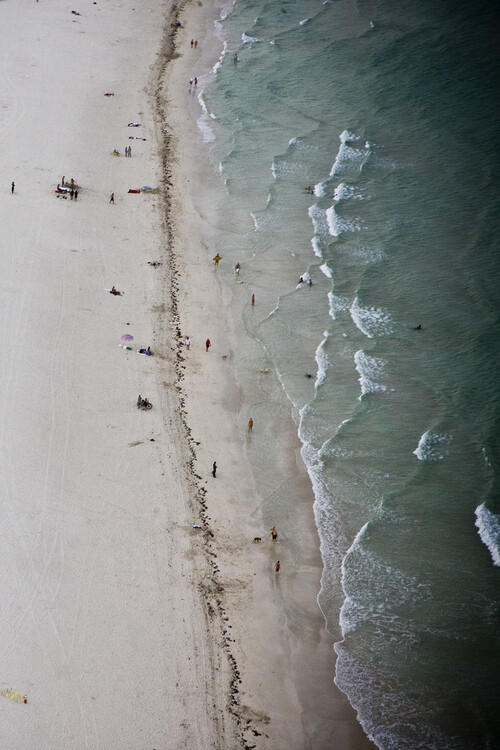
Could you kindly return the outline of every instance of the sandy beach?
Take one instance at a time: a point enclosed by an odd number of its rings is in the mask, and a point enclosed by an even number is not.
[[[334,647],[317,604],[321,564],[310,483],[302,463],[295,426],[278,383],[266,378],[265,362],[248,372],[250,392],[237,377],[234,360],[242,349],[241,309],[251,303],[230,293],[213,265],[203,206],[197,202],[196,184],[215,179],[196,128],[197,102],[187,81],[220,54],[210,33],[219,8],[197,4],[180,7],[162,0],[83,3],[73,9],[60,3],[4,0],[0,6],[4,42],[1,48],[0,136],[4,181],[0,194],[1,254],[2,503],[1,679],[1,737],[8,748],[155,748],[371,748],[346,699],[333,685]],[[282,416],[275,442],[276,475],[254,480],[267,410]],[[286,477],[300,501],[288,517],[269,505],[273,488]],[[64,177],[78,186],[78,200],[55,190]],[[154,403],[151,411],[136,409],[138,393]],[[272,543],[268,529],[277,524],[279,540]],[[153,357],[139,356],[137,350],[151,345]],[[248,418],[255,419],[253,433],[247,433]]]

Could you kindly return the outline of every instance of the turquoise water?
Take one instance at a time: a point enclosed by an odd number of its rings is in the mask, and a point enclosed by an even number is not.
[[[498,231],[498,12],[493,4],[403,2],[385,7],[373,2],[239,1],[215,29],[225,48],[215,69],[200,77],[200,131],[220,175],[220,195],[214,195],[213,245],[229,263],[238,261],[257,293],[260,314],[242,322],[270,360],[290,401],[312,485],[324,567],[319,601],[338,653],[335,681],[350,699],[366,732],[383,749],[449,748],[455,750],[500,747],[500,662],[499,323],[500,297]]]

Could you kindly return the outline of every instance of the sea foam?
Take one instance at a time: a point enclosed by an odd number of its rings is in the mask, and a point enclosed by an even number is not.
[[[337,318],[338,314],[348,309],[350,302],[349,298],[336,295],[332,292],[328,292],[329,307],[329,314],[334,321]]]
[[[319,238],[317,236],[313,236],[311,240],[311,244],[313,249],[314,255],[318,258],[323,259],[323,254]]]
[[[488,549],[491,555],[494,566],[500,567],[500,517],[487,509],[484,503],[477,507],[475,512],[476,518],[475,525],[478,529],[479,535],[482,541]]]
[[[377,335],[389,335],[392,331],[391,319],[388,312],[380,308],[372,307],[365,307],[360,304],[359,299],[356,297],[351,306],[350,311],[352,319],[355,324],[360,331],[369,338],[373,338]]]
[[[320,266],[320,271],[328,278],[333,278],[333,272],[329,266],[328,263],[325,263]]]
[[[380,391],[387,391],[386,386],[378,382],[384,373],[385,363],[381,358],[377,358],[369,355],[360,350],[355,353],[354,357],[356,369],[360,376],[359,381],[361,388],[361,393],[360,400],[364,394]]]
[[[217,119],[209,113],[203,97],[203,93],[201,91],[198,96],[198,101],[203,114],[197,119],[197,125],[203,137],[203,142],[207,143],[215,141],[215,135],[209,124],[209,119]]]
[[[342,200],[346,200],[353,199],[362,200],[363,196],[358,188],[354,186],[342,182],[335,188],[334,195],[334,199],[337,203]]]
[[[432,461],[443,460],[446,452],[442,450],[442,446],[447,445],[451,442],[452,439],[450,435],[440,434],[430,430],[424,433],[420,439],[417,448],[412,452],[420,461]]]
[[[326,212],[315,204],[310,206],[308,210],[308,214],[313,224],[314,233],[320,237],[326,238],[329,233],[329,227]]]
[[[228,46],[228,45],[227,41],[224,41],[222,51],[220,56],[218,60],[214,65],[212,69],[213,75],[217,75],[218,71],[221,67],[227,52]]]
[[[335,207],[332,206],[326,210],[326,217],[330,236],[338,237],[345,232],[350,232],[359,231],[360,227],[360,222],[356,219],[349,219],[338,215],[335,211]]]
[[[248,44],[252,45],[261,41],[261,40],[255,37],[252,37],[244,33],[242,33],[241,38],[244,44]]]
[[[329,365],[328,357],[325,351],[324,346],[327,341],[329,336],[328,331],[325,331],[323,340],[317,348],[315,354],[315,358],[317,365],[317,375],[315,383],[315,387],[319,387],[324,382]]]
[[[330,172],[330,177],[337,176],[353,167],[357,169],[361,166],[366,158],[368,152],[363,148],[356,148],[351,144],[359,141],[359,137],[345,129],[340,136],[340,140],[341,144],[338,151],[335,161]]]

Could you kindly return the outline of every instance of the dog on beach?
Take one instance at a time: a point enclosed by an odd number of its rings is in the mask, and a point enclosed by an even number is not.
[[[262,540],[262,538],[260,537],[254,537],[253,542],[254,543],[260,543]]]

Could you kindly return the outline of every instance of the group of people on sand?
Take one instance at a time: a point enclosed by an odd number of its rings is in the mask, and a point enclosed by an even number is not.
[[[66,183],[64,174],[59,184],[58,182],[56,189],[57,197],[67,197],[68,194],[71,200],[77,200],[78,196],[78,187],[76,184],[74,179],[72,177],[69,183]]]

